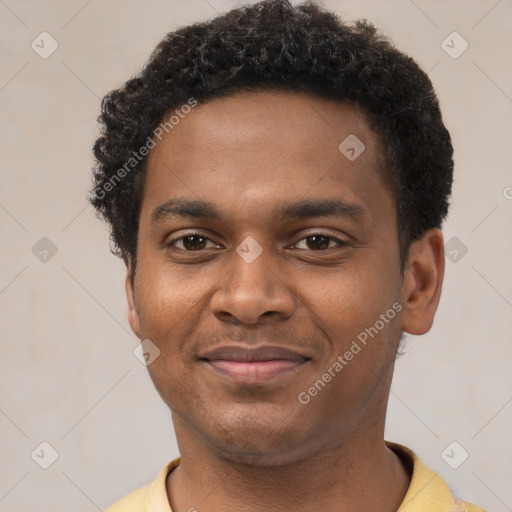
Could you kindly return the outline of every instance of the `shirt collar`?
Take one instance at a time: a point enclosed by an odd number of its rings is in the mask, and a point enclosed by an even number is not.
[[[406,447],[399,444],[386,441],[386,445],[400,457],[403,463],[412,467],[411,481],[407,492],[397,512],[431,512],[446,511],[455,512],[462,509],[460,500],[455,499],[450,489],[439,474],[425,466],[414,452]],[[178,457],[170,462],[163,468],[154,482],[148,486],[145,498],[144,512],[172,512],[167,495],[166,482],[168,474],[180,464],[182,458]]]

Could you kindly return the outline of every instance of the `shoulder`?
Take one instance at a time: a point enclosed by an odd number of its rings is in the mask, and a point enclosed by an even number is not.
[[[105,512],[144,512],[148,511],[157,512],[172,512],[168,501],[166,487],[166,481],[168,474],[180,464],[181,458],[179,457],[164,466],[155,480],[150,484],[140,488],[132,492],[121,499],[108,508]]]
[[[396,453],[401,459],[405,467],[409,468],[411,475],[410,485],[401,505],[398,512],[487,512],[482,508],[474,505],[468,502],[463,501],[455,497],[451,489],[438,473],[425,466],[416,454],[408,448],[402,445],[396,443],[386,442],[386,445]]]

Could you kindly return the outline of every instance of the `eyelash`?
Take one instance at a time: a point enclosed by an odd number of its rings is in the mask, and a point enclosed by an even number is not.
[[[326,238],[337,243],[339,248],[348,246],[348,243],[333,236],[331,234],[319,232],[315,232],[300,239],[299,242],[315,236],[321,236]],[[175,243],[185,238],[197,236],[202,238],[208,241],[213,241],[208,237],[198,231],[193,231],[180,237],[169,241],[166,245],[169,247],[175,246]],[[177,248],[183,252],[194,253],[199,253],[205,250],[205,249],[196,250],[196,251]],[[336,247],[329,247],[325,249],[320,249],[313,252],[324,252]],[[307,250],[314,251],[311,249],[304,249]]]

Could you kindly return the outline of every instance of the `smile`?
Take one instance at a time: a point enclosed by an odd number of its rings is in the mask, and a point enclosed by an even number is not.
[[[239,347],[222,347],[211,352],[205,357],[199,359],[216,373],[236,383],[248,385],[261,385],[284,377],[294,372],[299,367],[306,363],[311,359],[285,348],[264,346],[254,349],[247,349]]]

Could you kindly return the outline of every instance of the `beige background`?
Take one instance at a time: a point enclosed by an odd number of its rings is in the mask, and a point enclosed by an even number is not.
[[[130,331],[126,318],[122,262],[109,254],[106,227],[96,220],[84,197],[90,185],[91,146],[97,133],[95,123],[101,97],[135,73],[164,34],[183,24],[209,17],[238,3],[219,0],[75,1],[0,0],[0,141],[1,145],[0,204],[0,316],[2,338],[0,418],[0,512],[73,512],[102,510],[121,496],[153,479],[166,462],[178,454],[169,413],[154,389],[144,367],[132,353],[138,341]],[[444,117],[455,143],[456,167],[452,212],[445,226],[446,242],[455,236],[469,251],[455,263],[447,260],[447,274],[436,325],[428,335],[410,340],[406,354],[398,361],[389,410],[386,438],[409,446],[448,481],[458,495],[496,511],[512,510],[512,371],[512,268],[510,264],[512,213],[511,133],[512,105],[511,32],[512,4],[510,0],[437,1],[415,0],[354,0],[322,2],[350,20],[368,17],[427,70],[439,94]],[[469,43],[469,48],[455,60],[442,49],[441,42],[455,30]],[[41,31],[48,31],[60,47],[44,60],[30,46]],[[30,456],[43,440],[58,452],[58,459],[47,469],[42,469]],[[452,469],[440,455],[455,440],[470,454],[458,469]],[[47,236],[58,250],[45,264],[31,250],[42,237]],[[39,463],[50,460],[51,449],[44,446],[33,453]],[[457,446],[452,459],[462,456]]]

